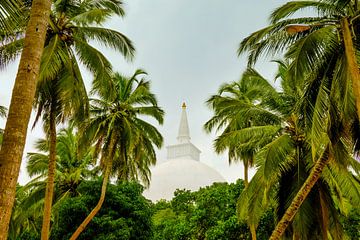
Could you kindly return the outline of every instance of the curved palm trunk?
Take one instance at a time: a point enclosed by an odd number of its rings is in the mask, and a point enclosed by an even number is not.
[[[49,157],[48,172],[48,176],[45,195],[44,206],[43,219],[41,235],[41,240],[48,240],[49,236],[51,217],[51,211],[53,199],[54,188],[56,161],[56,121],[55,110],[51,108],[49,123],[50,127],[49,132]]]
[[[40,61],[43,50],[51,4],[51,0],[33,0],[31,9],[29,22],[26,30],[24,46],[22,53],[14,86],[6,125],[0,155],[0,240],[6,240],[7,238],[9,223],[15,196],[16,185],[19,173],[26,137],[28,124],[32,108],[32,104],[36,88],[36,84],[40,66]]]
[[[86,218],[80,225],[73,234],[69,240],[73,240],[77,239],[82,232],[90,222],[95,216],[101,208],[102,205],[105,199],[105,196],[108,182],[109,182],[110,175],[112,167],[113,157],[113,155],[114,141],[112,137],[110,144],[109,152],[111,157],[109,158],[108,159],[106,166],[103,180],[102,185],[100,198],[97,204],[94,208]]]
[[[286,211],[281,219],[276,226],[269,240],[275,240],[279,239],[285,231],[288,226],[291,222],[296,214],[298,210],[317,181],[320,177],[323,170],[327,164],[331,159],[327,156],[322,156],[315,164],[312,169],[308,177],[295,197]],[[324,153],[329,151],[327,149]]]
[[[355,98],[355,102],[357,111],[358,118],[360,119],[360,76],[359,67],[357,62],[356,57],[354,46],[352,39],[351,30],[350,32],[349,22],[347,18],[343,18],[342,20],[341,18],[341,25],[344,44],[345,49],[345,53],[348,65],[349,65],[349,72],[351,77],[352,83],[353,93]]]

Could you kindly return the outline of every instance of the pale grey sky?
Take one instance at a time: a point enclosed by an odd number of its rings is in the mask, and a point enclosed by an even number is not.
[[[164,137],[166,146],[175,143],[181,111],[181,104],[184,100],[188,106],[187,111],[192,141],[202,152],[201,161],[215,168],[229,181],[233,181],[242,176],[242,167],[238,165],[228,166],[226,155],[216,155],[212,149],[212,141],[215,136],[206,134],[203,129],[203,124],[211,117],[211,113],[205,104],[206,99],[217,91],[218,87],[223,83],[238,80],[246,65],[245,57],[238,58],[236,53],[239,42],[250,33],[268,24],[267,19],[271,11],[287,1],[283,0],[141,0],[124,0],[125,4],[126,15],[124,19],[114,18],[106,25],[125,34],[134,42],[136,49],[136,59],[131,63],[125,62],[122,57],[111,50],[104,50],[105,54],[111,61],[117,71],[131,75],[135,69],[140,68],[145,69],[148,73],[148,78],[152,83],[152,90],[158,96],[159,104],[166,112],[164,125],[159,128]],[[8,106],[17,68],[18,62],[15,62],[0,73],[0,105]],[[266,59],[257,65],[257,70],[269,79],[273,79],[275,66]],[[33,130],[29,129],[28,138],[25,153],[33,150],[32,142],[42,135],[41,126]],[[28,179],[24,167],[24,160],[19,180],[23,185]],[[166,151],[164,147],[158,153],[159,162],[166,157]],[[5,122],[0,119],[0,127],[4,128]],[[90,76],[86,74],[89,87],[91,81]]]

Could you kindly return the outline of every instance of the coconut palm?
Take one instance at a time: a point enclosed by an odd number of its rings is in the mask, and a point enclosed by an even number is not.
[[[253,126],[265,125],[267,123],[280,123],[279,117],[265,109],[263,107],[269,94],[272,95],[276,92],[272,86],[257,72],[253,69],[249,68],[244,73],[242,77],[238,82],[234,82],[230,84],[225,84],[218,89],[218,94],[211,96],[207,102],[208,106],[214,111],[214,115],[204,126],[205,130],[209,132],[215,128],[219,131],[223,130],[218,139],[214,143],[215,150],[220,153],[227,149],[229,156],[229,162],[243,160],[244,168],[245,187],[248,185],[248,169],[254,165],[254,154],[257,148],[248,143],[242,143],[227,141],[226,145],[222,145],[223,141],[219,140],[227,135],[231,132]]]
[[[215,147],[223,150],[232,146],[240,150],[251,150],[257,166],[257,172],[239,200],[238,210],[241,218],[247,221],[250,227],[253,239],[255,239],[255,229],[267,205],[271,203],[275,206],[277,216],[281,217],[293,197],[307,177],[310,167],[314,165],[308,141],[304,130],[305,122],[304,114],[299,114],[307,106],[301,101],[304,89],[299,86],[294,86],[288,73],[286,64],[279,62],[279,73],[277,77],[281,79],[281,85],[282,91],[278,93],[268,84],[260,84],[258,88],[254,88],[260,76],[256,74],[253,78],[242,78],[238,85],[234,84],[230,85],[236,87],[227,91],[230,95],[217,96],[217,117],[221,114],[227,117],[227,121],[222,118],[215,119],[219,125],[222,124],[226,126],[225,130],[216,140]],[[293,222],[287,233],[297,239],[310,239],[310,235],[316,237],[327,236],[328,232],[336,239],[341,239],[342,230],[338,218],[338,206],[334,203],[339,203],[344,196],[353,200],[359,198],[359,186],[346,168],[335,168],[331,165],[325,170],[326,174],[317,185]],[[249,104],[248,98],[239,97],[233,93],[238,93],[239,86],[252,86],[253,91],[249,94],[252,98],[252,104]],[[351,156],[348,148],[341,157],[344,162],[349,162],[354,169],[359,168]],[[337,199],[331,195],[332,188],[342,195]],[[230,128],[229,120],[236,122],[236,127]],[[262,89],[265,93],[261,94],[256,93],[256,89]],[[341,189],[334,181],[341,182]],[[353,191],[350,186],[358,186]],[[315,213],[312,209],[321,209]],[[313,226],[322,226],[318,230]],[[250,118],[252,125],[247,124]]]
[[[109,88],[111,65],[103,54],[89,44],[90,39],[121,52],[127,58],[132,58],[134,51],[131,41],[122,34],[114,30],[98,27],[112,15],[123,16],[122,2],[115,0],[103,0],[99,1],[56,1],[53,5],[53,9],[50,16],[50,24],[47,33],[44,52],[41,63],[39,79],[35,99],[35,106],[37,110],[37,120],[42,116],[50,141],[50,154],[48,186],[46,192],[42,234],[42,239],[48,239],[49,233],[54,180],[56,155],[56,124],[74,116],[78,118],[86,115],[88,105],[87,94],[78,64],[78,60],[88,68],[95,76],[94,83],[95,91],[101,85],[106,84]],[[2,47],[3,52],[7,53],[7,60],[10,61],[16,57],[22,46],[22,39],[20,38]]]
[[[24,186],[18,188],[17,195],[16,205],[13,211],[10,227],[9,238],[15,239],[25,230],[29,230],[40,235],[41,221],[44,205],[45,198],[44,198],[48,176],[49,150],[49,143],[48,139],[39,139],[35,144],[36,152],[28,153],[27,156],[28,161],[26,166],[29,176],[33,178],[29,183]],[[79,135],[75,134],[73,128],[69,127],[60,131],[57,136],[57,140],[56,153],[57,153],[56,170],[54,185],[54,209],[61,205],[62,201],[69,197],[73,197],[78,195],[77,188],[82,181],[96,177],[97,173],[97,169],[95,166],[96,160],[93,156],[93,151],[90,147],[85,151],[79,151]]]
[[[249,63],[253,64],[262,53],[270,55],[285,51],[285,57],[291,61],[290,71],[293,81],[303,81],[304,85],[297,85],[308,89],[304,93],[304,104],[308,106],[304,109],[303,116],[311,120],[304,131],[312,133],[311,142],[311,150],[314,161],[319,160],[314,166],[308,179],[290,207],[274,232],[273,239],[278,239],[291,221],[301,203],[319,178],[322,171],[329,161],[339,154],[344,147],[341,139],[348,139],[348,135],[352,137],[349,143],[357,151],[357,130],[360,105],[358,90],[359,75],[353,47],[357,46],[357,42],[352,42],[351,31],[356,35],[358,31],[357,27],[349,27],[349,22],[354,26],[359,19],[357,15],[358,1],[332,1],[325,0],[321,1],[292,1],[276,9],[271,16],[271,25],[252,34],[240,43],[239,54],[249,50]],[[304,8],[313,8],[318,15],[314,17],[305,17],[289,19],[289,16]],[[324,131],[328,136],[324,145]],[[341,158],[335,159],[341,162]],[[336,130],[336,126],[341,127]]]
[[[44,124],[44,129],[49,140],[49,155],[48,168],[47,188],[45,194],[42,235],[42,239],[48,239],[50,226],[52,200],[53,196],[55,176],[56,166],[56,148],[57,134],[56,125],[59,123],[64,121],[70,117],[74,117],[76,113],[78,119],[84,118],[88,109],[88,103],[87,94],[79,72],[78,71],[73,75],[64,68],[56,74],[58,74],[54,79],[38,82],[34,105],[37,109],[36,119],[34,124],[34,126],[42,115],[42,117]]]
[[[7,239],[8,228],[15,197],[16,189],[16,185],[19,173],[22,156],[26,138],[27,129],[32,107],[32,101],[34,97],[36,87],[36,83],[39,72],[40,64],[40,59],[42,55],[51,5],[51,0],[33,0],[29,18],[27,25],[21,57],[12,95],[7,121],[4,132],[2,147],[0,153],[0,229],[3,229],[0,233],[0,239],[3,240]],[[2,1],[3,4],[10,1]]]
[[[86,122],[83,130],[84,141],[89,141],[95,144],[103,171],[103,180],[100,199],[98,203],[88,216],[70,238],[75,240],[100,209],[105,199],[106,188],[111,175],[118,178],[127,180],[140,178],[144,183],[148,183],[150,175],[149,167],[156,163],[156,155],[154,150],[154,146],[161,147],[162,143],[162,137],[155,127],[146,121],[138,117],[143,116],[153,118],[160,124],[162,124],[164,111],[158,107],[156,97],[150,90],[149,82],[144,79],[137,79],[146,73],[138,69],[133,76],[129,78],[116,73],[113,77],[113,82],[114,88],[106,89],[108,93],[100,98],[91,100],[91,115],[90,120]]]
[[[220,143],[234,142],[241,146],[245,144],[256,149],[255,154],[257,172],[239,199],[238,208],[240,218],[246,220],[250,226],[257,226],[262,215],[270,203],[275,207],[278,218],[280,219],[294,196],[300,188],[309,173],[309,168],[314,165],[312,157],[309,135],[304,129],[306,125],[307,118],[302,117],[306,114],[301,114],[306,106],[302,101],[301,87],[295,86],[289,77],[286,64],[280,63],[278,76],[281,80],[282,92],[275,94],[266,94],[270,97],[263,102],[261,98],[257,102],[262,103],[262,108],[279,117],[280,122],[274,122],[270,125],[256,126],[231,131],[219,138]],[[342,230],[339,220],[339,201],[343,207],[343,198],[351,199],[354,205],[359,199],[359,185],[347,169],[331,165],[325,169],[326,173],[316,185],[316,188],[312,191],[292,223],[286,234],[296,239],[307,239],[325,237],[329,234],[335,239],[342,239]],[[343,149],[341,156],[338,156],[338,161],[342,160],[357,170],[359,165],[351,156],[351,150]],[[334,188],[339,195],[333,195]],[[321,226],[321,228],[314,228],[314,226]],[[320,157],[317,152],[315,157]],[[341,183],[341,188],[336,182]],[[342,208],[342,212],[347,210]]]
[[[215,150],[219,152],[229,150],[229,158],[237,158],[244,161],[245,169],[245,177],[247,169],[246,160],[254,164],[256,155],[261,148],[268,144],[283,131],[283,123],[292,124],[291,119],[291,108],[293,105],[293,98],[289,97],[281,97],[270,83],[253,69],[249,68],[244,73],[241,79],[237,82],[229,84],[225,84],[219,89],[219,94],[210,98],[208,102],[211,103],[215,113],[213,118],[205,124],[206,129],[213,129],[217,124],[217,130],[224,129],[214,142]],[[252,239],[256,239],[256,228],[259,218],[252,219],[252,216],[259,217],[255,215],[251,214],[247,220],[251,230]],[[284,74],[285,64],[279,62],[280,68],[280,72]],[[283,84],[282,88],[289,89],[293,89]]]

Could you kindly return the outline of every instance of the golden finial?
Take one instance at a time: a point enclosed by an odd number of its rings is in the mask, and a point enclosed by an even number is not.
[[[185,102],[183,102],[182,107],[184,110],[186,107],[186,106]]]

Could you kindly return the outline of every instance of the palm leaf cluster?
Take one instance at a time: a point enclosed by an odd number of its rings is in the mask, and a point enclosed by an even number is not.
[[[24,11],[23,13],[23,11],[26,6],[26,2],[25,1],[17,0],[4,0],[0,2],[0,40],[11,35],[13,35],[14,31],[14,29],[20,29],[17,27],[22,25],[21,21],[23,20]]]
[[[308,99],[303,98],[307,93],[307,89],[301,88],[302,81],[293,82],[289,70],[292,66],[283,62],[278,62],[279,68],[277,77],[280,81],[282,91],[278,91],[273,87],[253,69],[247,69],[239,81],[220,87],[218,94],[211,97],[208,102],[214,113],[214,117],[206,123],[205,127],[210,130],[216,127],[220,133],[214,143],[215,149],[220,152],[228,150],[230,158],[245,161],[250,154],[257,171],[255,175],[239,198],[238,205],[238,214],[240,219],[246,220],[250,228],[256,228],[262,216],[269,207],[274,207],[279,220],[307,178],[314,163],[318,158],[329,157],[330,152],[328,147],[332,142],[324,140],[328,134],[320,123],[317,128],[302,114],[308,106]],[[353,157],[351,139],[346,139],[351,142],[330,145],[339,149],[332,150],[338,154],[330,165],[325,169],[323,174],[293,220],[286,233],[287,238],[294,237],[300,239],[318,239],[329,234],[335,239],[343,239],[344,235],[340,222],[342,217],[346,215],[350,205],[356,206],[360,200],[360,188],[358,180],[348,168],[358,169],[360,165]],[[312,151],[314,141],[321,146],[321,150]],[[307,132],[307,126],[311,126],[312,132]],[[314,139],[314,132],[318,133]],[[252,230],[252,235],[257,234]]]
[[[123,2],[119,0],[69,0],[60,0],[52,3],[35,95],[34,106],[37,111],[34,126],[41,119],[48,138],[38,143],[37,148],[44,153],[30,153],[28,169],[31,176],[36,177],[25,187],[19,189],[19,203],[12,219],[12,233],[18,234],[21,229],[30,225],[29,218],[37,218],[37,212],[44,210],[42,238],[49,239],[50,217],[51,210],[55,214],[60,200],[76,194],[76,188],[89,169],[90,159],[95,159],[91,164],[109,165],[111,174],[120,179],[141,179],[145,184],[149,184],[150,174],[149,166],[156,162],[154,146],[161,147],[162,137],[155,127],[136,116],[141,115],[153,117],[161,124],[163,120],[163,111],[159,108],[155,97],[150,90],[149,81],[136,79],[145,72],[139,70],[130,78],[112,72],[112,65],[103,53],[93,46],[93,43],[115,50],[130,61],[134,55],[134,48],[132,43],[124,34],[102,26],[112,16],[124,16]],[[4,68],[19,56],[24,47],[24,34],[31,2],[19,3],[19,13],[20,22],[0,34],[0,68]],[[0,24],[6,25],[17,9],[14,0],[7,1],[0,3]],[[90,105],[80,66],[84,67],[93,74],[91,94],[99,99],[92,99]],[[63,131],[58,135],[56,126],[61,123],[74,125],[83,135],[79,141],[79,136],[72,135],[72,130]],[[33,209],[27,218],[20,214],[18,218],[16,214],[27,208]],[[94,148],[90,155],[82,153],[83,149],[78,146],[78,140],[84,149]],[[106,168],[96,167],[95,176],[102,170],[106,173]],[[108,150],[111,141],[113,150]],[[53,184],[54,186],[54,200],[52,198]],[[108,180],[104,176],[104,185]],[[50,209],[53,201],[54,209]],[[36,195],[37,201],[33,200]]]
[[[222,132],[215,141],[215,148],[220,151],[229,150],[229,156],[246,161],[243,151],[251,152],[258,170],[239,200],[239,217],[247,220],[251,228],[256,227],[263,212],[269,204],[275,206],[279,223],[271,238],[277,240],[290,223],[285,236],[297,239],[315,239],[330,236],[334,239],[343,239],[343,232],[339,224],[341,216],[345,215],[350,205],[356,206],[360,203],[359,195],[360,189],[357,177],[359,164],[354,158],[358,153],[359,120],[357,112],[360,107],[357,103],[359,99],[357,82],[359,74],[358,66],[356,62],[358,45],[358,1],[339,0],[335,1],[320,0],[318,1],[291,1],[274,10],[270,17],[270,25],[253,33],[242,41],[238,50],[239,54],[248,53],[248,66],[252,67],[261,56],[272,57],[282,55],[287,64],[280,63],[278,76],[281,80],[281,90],[274,94],[263,86],[263,95],[254,93],[251,98],[245,99],[246,93],[232,94],[238,88],[236,83],[231,85],[233,89],[225,92],[220,88],[218,95],[209,100],[210,106],[214,111],[214,117],[205,126],[210,130],[216,126]],[[251,107],[261,107],[264,113],[257,115],[261,120],[252,117],[248,106],[244,105],[248,101]],[[316,13],[314,17],[302,17],[299,11],[309,9]],[[251,84],[257,84],[253,79],[244,77],[237,83],[245,85],[242,81],[247,81]],[[225,113],[234,101],[239,103],[236,109]],[[279,121],[274,123],[268,120],[272,113]],[[253,239],[256,231],[252,231]]]
[[[9,235],[9,239],[16,239],[22,232],[27,231],[33,232],[40,236],[42,214],[44,206],[44,198],[48,173],[49,153],[49,141],[46,139],[40,139],[35,143],[35,147],[38,152],[31,152],[27,154],[27,171],[32,180],[24,186],[18,187],[17,192],[17,196],[10,227]],[[96,165],[96,159],[91,148],[86,152],[79,152],[79,141],[80,135],[74,132],[73,126],[66,129],[63,129],[58,133],[56,151],[57,149],[56,175],[55,180],[53,214],[55,224],[57,210],[64,200],[70,197],[74,197],[79,194],[77,188],[82,181],[96,177],[98,172]]]
[[[77,188],[83,180],[95,178],[101,174],[105,175],[109,171],[110,175],[120,181],[126,180],[128,181],[141,179],[144,184],[148,184],[150,179],[150,166],[156,163],[156,157],[154,146],[161,147],[163,139],[161,135],[155,127],[139,116],[152,117],[161,124],[163,120],[163,110],[158,106],[155,95],[150,92],[150,82],[141,77],[146,73],[139,69],[132,77],[126,77],[116,73],[112,78],[114,88],[107,94],[108,98],[96,98],[90,100],[90,118],[86,120],[81,125],[77,125],[80,130],[75,134],[73,126],[62,130],[57,135],[56,157],[57,155],[54,193],[52,226],[56,225],[57,210],[64,200],[77,195]],[[49,154],[49,139],[41,139],[36,144],[36,149],[40,152],[28,153],[27,171],[33,179],[26,185],[19,189],[18,198],[18,205],[14,208],[10,236],[18,236],[24,228],[39,233],[41,226],[39,219],[43,216],[37,213],[42,212],[48,172]],[[104,176],[103,187],[107,185],[109,179]]]
[[[106,161],[112,160],[112,175],[121,180],[132,180],[140,178],[145,185],[149,184],[150,176],[149,166],[156,164],[156,155],[153,146],[160,148],[163,141],[162,136],[154,126],[138,117],[140,116],[154,118],[159,124],[163,124],[163,118],[164,112],[157,104],[156,96],[150,92],[150,83],[143,78],[139,79],[145,72],[138,69],[132,77],[126,77],[119,74],[114,74],[113,79],[113,83],[114,87],[108,91],[107,95],[99,99],[91,99],[90,118],[84,125],[82,129],[84,142],[94,143],[96,147],[96,154],[98,155],[102,166],[106,166]]]

